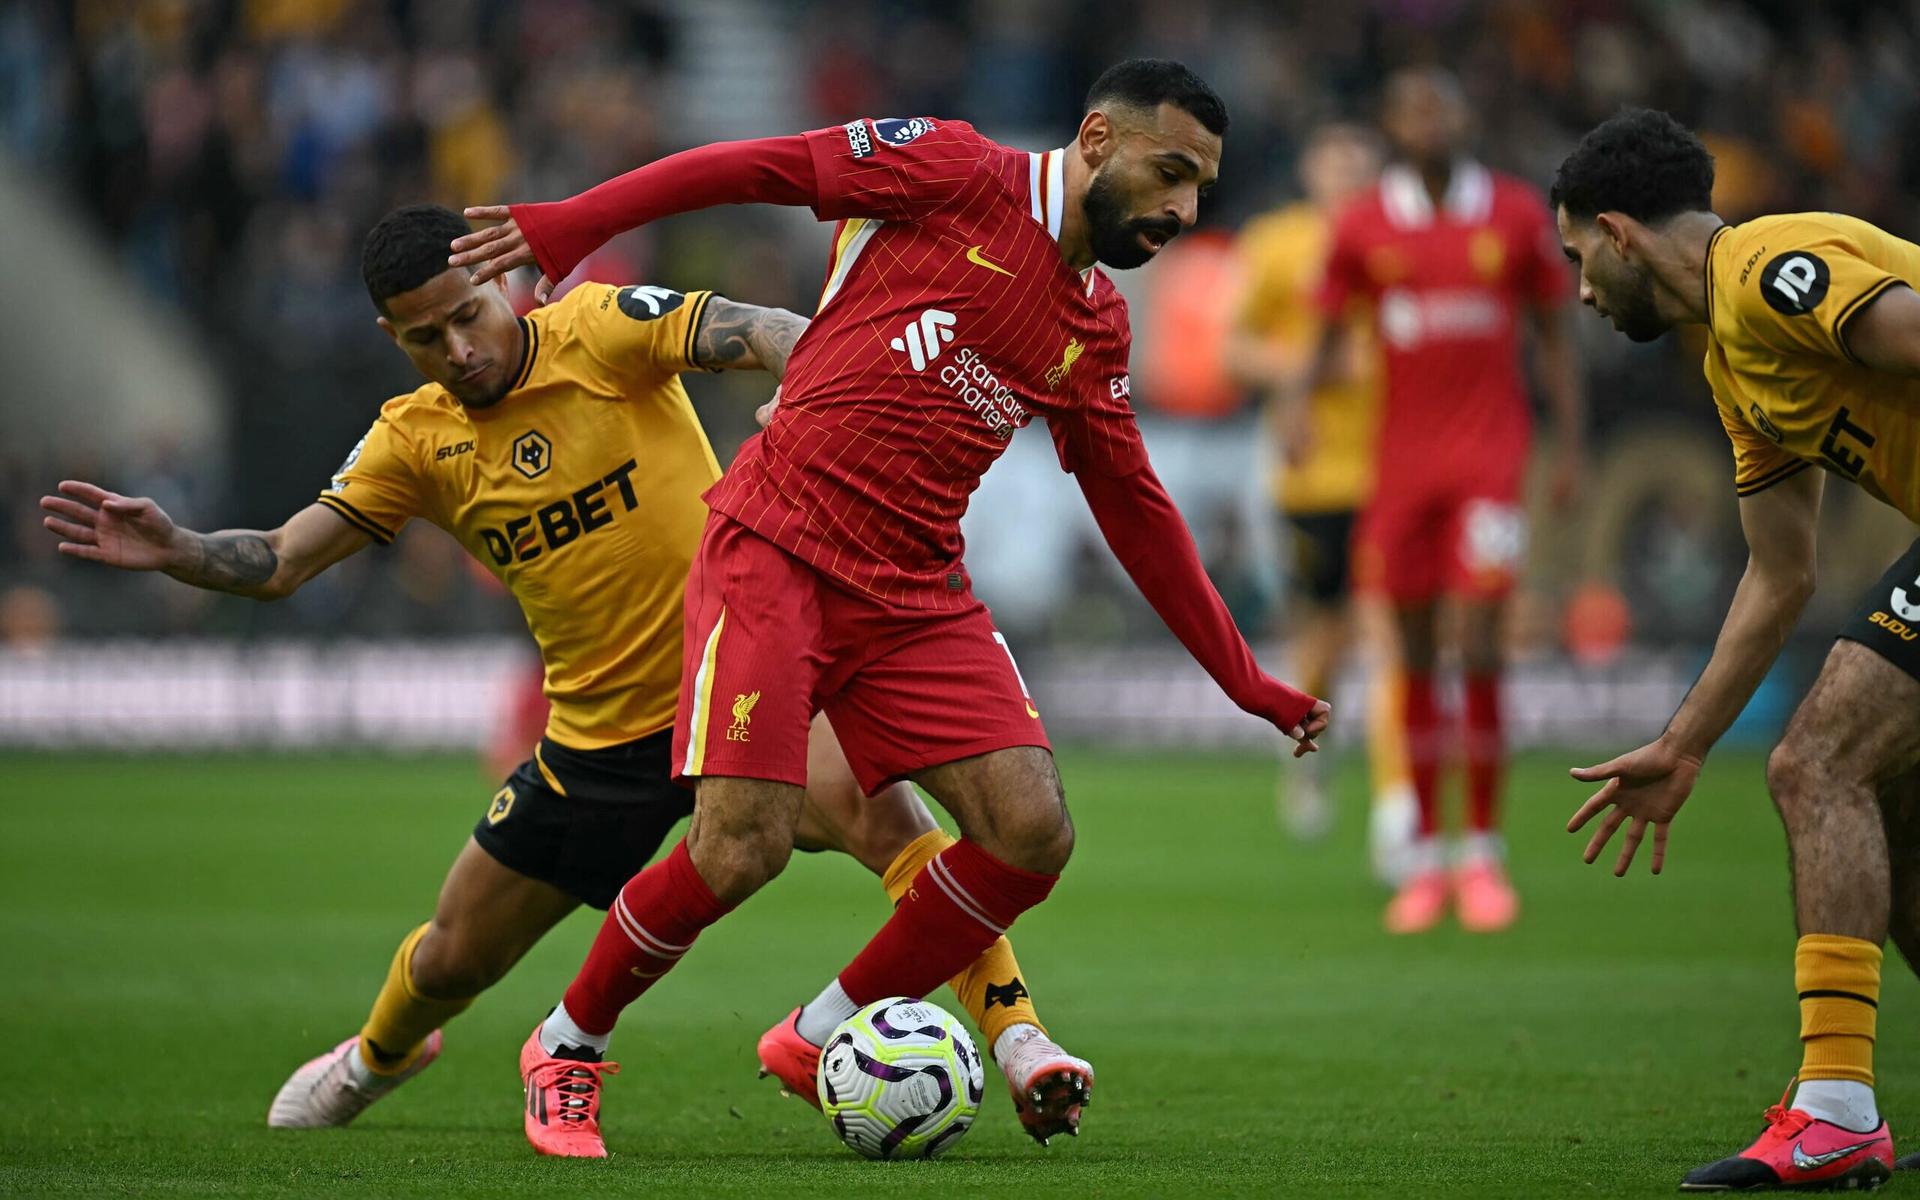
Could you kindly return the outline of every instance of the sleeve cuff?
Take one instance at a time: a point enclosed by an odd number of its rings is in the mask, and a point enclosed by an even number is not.
[[[1761,474],[1745,482],[1736,481],[1736,496],[1743,498],[1762,492],[1811,467],[1813,463],[1803,460],[1796,460]]]
[[[391,544],[395,537],[395,533],[369,517],[336,494],[329,492],[324,492],[317,497],[317,503],[323,505],[382,545]]]

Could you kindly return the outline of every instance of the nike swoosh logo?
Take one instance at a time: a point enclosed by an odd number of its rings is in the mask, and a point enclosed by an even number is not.
[[[1034,706],[1029,702],[1025,704],[1027,715],[1032,718],[1039,719],[1040,714]]]
[[[1801,1170],[1811,1170],[1831,1163],[1872,1146],[1874,1140],[1869,1140],[1816,1155],[1807,1155],[1798,1141],[1793,1147],[1791,1157],[1795,1168]]]
[[[978,244],[969,248],[966,254],[967,260],[976,265],[984,267],[1009,277],[1015,277],[1014,273],[989,260],[982,254],[983,244]]]

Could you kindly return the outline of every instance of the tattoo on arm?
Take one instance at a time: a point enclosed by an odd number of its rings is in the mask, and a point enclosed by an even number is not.
[[[194,551],[189,562],[166,572],[173,577],[198,587],[243,595],[253,595],[275,575],[279,565],[278,557],[266,538],[255,532],[230,532],[211,534],[195,534],[188,540]]]
[[[693,362],[704,367],[745,369],[764,368],[777,378],[784,377],[788,356],[809,321],[787,310],[736,303],[715,294],[705,307],[695,334]]]

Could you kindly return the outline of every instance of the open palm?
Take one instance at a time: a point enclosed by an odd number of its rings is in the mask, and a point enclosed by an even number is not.
[[[1650,867],[1658,875],[1664,866],[1669,825],[1691,792],[1700,769],[1700,760],[1680,753],[1659,740],[1596,766],[1571,769],[1571,777],[1584,783],[1604,783],[1571,817],[1567,832],[1578,832],[1598,815],[1599,823],[1582,855],[1587,864],[1595,861],[1622,824],[1628,824],[1613,874],[1623,877],[1648,829],[1652,828],[1654,842]]]
[[[83,481],[61,481],[58,495],[41,497],[44,527],[62,539],[58,551],[69,556],[131,570],[161,570],[172,564],[176,527],[166,513],[149,498],[128,498]]]

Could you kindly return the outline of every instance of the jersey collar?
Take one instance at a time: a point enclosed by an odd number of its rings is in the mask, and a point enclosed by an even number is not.
[[[1390,223],[1398,228],[1413,229],[1431,226],[1435,217],[1432,199],[1419,172],[1408,164],[1395,163],[1383,170],[1379,187],[1384,211]],[[1456,221],[1470,224],[1485,221],[1491,212],[1493,188],[1491,173],[1475,160],[1461,159],[1453,164],[1444,203],[1447,214]]]
[[[509,392],[517,390],[525,386],[530,380],[539,354],[540,342],[539,326],[527,316],[520,316],[518,321],[523,334],[523,350],[521,363]]]
[[[1047,229],[1050,237],[1057,242],[1060,236],[1064,209],[1064,174],[1065,148],[1057,148],[1049,151],[1028,153],[1030,218]],[[1079,273],[1089,296],[1094,288],[1094,268],[1090,267]]]

